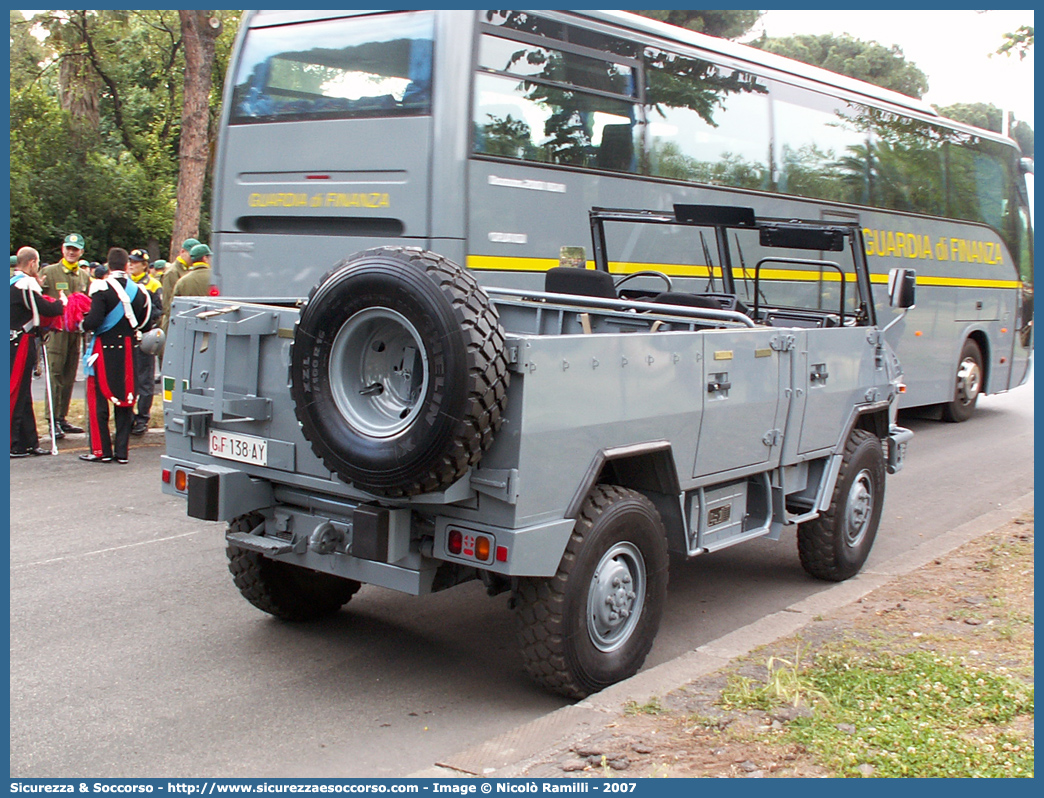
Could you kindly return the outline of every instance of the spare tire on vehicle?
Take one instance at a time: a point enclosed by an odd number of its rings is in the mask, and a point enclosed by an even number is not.
[[[496,308],[471,274],[449,260],[420,248],[382,247],[361,252],[341,262],[314,287],[296,325],[290,360],[291,393],[303,432],[318,457],[342,479],[375,494],[392,497],[409,496],[443,489],[461,477],[488,450],[505,411],[509,376],[504,334]]]

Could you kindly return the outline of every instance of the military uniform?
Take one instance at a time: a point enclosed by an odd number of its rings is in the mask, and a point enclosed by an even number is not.
[[[10,452],[12,457],[48,453],[40,449],[31,393],[32,373],[36,361],[37,339],[41,317],[60,317],[64,310],[62,302],[44,296],[36,279],[16,269],[11,276],[10,350]]]
[[[147,329],[151,324],[151,299],[147,291],[141,289],[123,272],[117,271],[91,285],[91,307],[83,321],[84,331],[94,331],[85,360],[91,453],[79,457],[90,462],[108,462],[114,459],[119,463],[127,463],[129,439],[134,417],[135,385],[133,361],[134,338],[137,331]],[[115,437],[111,439],[109,428],[109,401],[114,405]],[[117,285],[127,297],[133,317],[129,318]]]
[[[163,312],[160,325],[166,335],[169,322],[170,308],[174,293],[174,289],[177,283],[187,272],[191,264],[191,259],[185,260],[180,255],[174,260],[167,264],[167,268],[163,275],[161,282],[164,302],[163,307]],[[198,240],[191,238],[185,241],[182,245],[183,250],[190,252],[193,247],[199,244]]]
[[[210,265],[204,262],[194,263],[188,272],[177,283],[174,290],[174,296],[205,296],[209,293],[211,271]]]
[[[45,347],[50,376],[55,418],[60,430],[66,427],[76,429],[66,421],[78,368],[82,335],[78,332],[56,330],[49,333]],[[41,271],[44,295],[57,300],[61,290],[67,295],[88,291],[90,279],[86,269],[81,268],[79,262],[70,263],[63,258],[57,263],[44,267]]]

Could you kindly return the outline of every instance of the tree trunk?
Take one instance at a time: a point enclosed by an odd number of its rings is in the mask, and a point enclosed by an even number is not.
[[[211,10],[179,10],[185,58],[184,93],[180,140],[177,199],[171,244],[171,261],[177,255],[182,241],[198,235],[204,185],[209,152],[209,105],[216,41],[221,29],[221,23]]]

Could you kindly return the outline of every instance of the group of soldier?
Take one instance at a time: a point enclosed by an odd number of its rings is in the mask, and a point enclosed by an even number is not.
[[[79,233],[71,233],[64,239],[60,261],[41,267],[38,251],[24,246],[11,259],[11,419],[10,458],[58,453],[55,441],[86,430],[67,420],[78,369],[82,366],[86,380],[85,411],[88,452],[79,456],[84,462],[127,464],[130,437],[147,433],[154,393],[156,354],[161,351],[174,296],[207,295],[210,284],[210,248],[192,237],[184,241],[174,261],[151,262],[146,249],[110,248],[105,264],[84,260],[85,240]],[[46,354],[41,360],[46,377],[47,407],[50,426],[51,449],[40,448],[30,386],[42,338]],[[114,434],[109,430],[110,403],[113,408]]]

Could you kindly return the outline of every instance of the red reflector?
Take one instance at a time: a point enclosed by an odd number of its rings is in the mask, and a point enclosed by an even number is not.
[[[304,176],[309,180],[323,180],[330,179],[330,176],[325,174],[311,174]]]
[[[168,469],[162,469],[161,476],[162,482],[166,484],[170,484],[171,480],[171,471]]]
[[[453,529],[449,531],[447,545],[448,551],[452,554],[458,555],[461,553],[463,545],[463,535],[459,530]]]
[[[490,559],[491,542],[489,538],[482,536],[477,536],[475,544],[475,557],[479,560],[484,562]]]
[[[508,554],[508,549],[504,546],[498,546],[496,549],[496,562],[507,562]]]
[[[217,286],[211,285],[208,294],[213,297],[220,296],[220,290]]]

